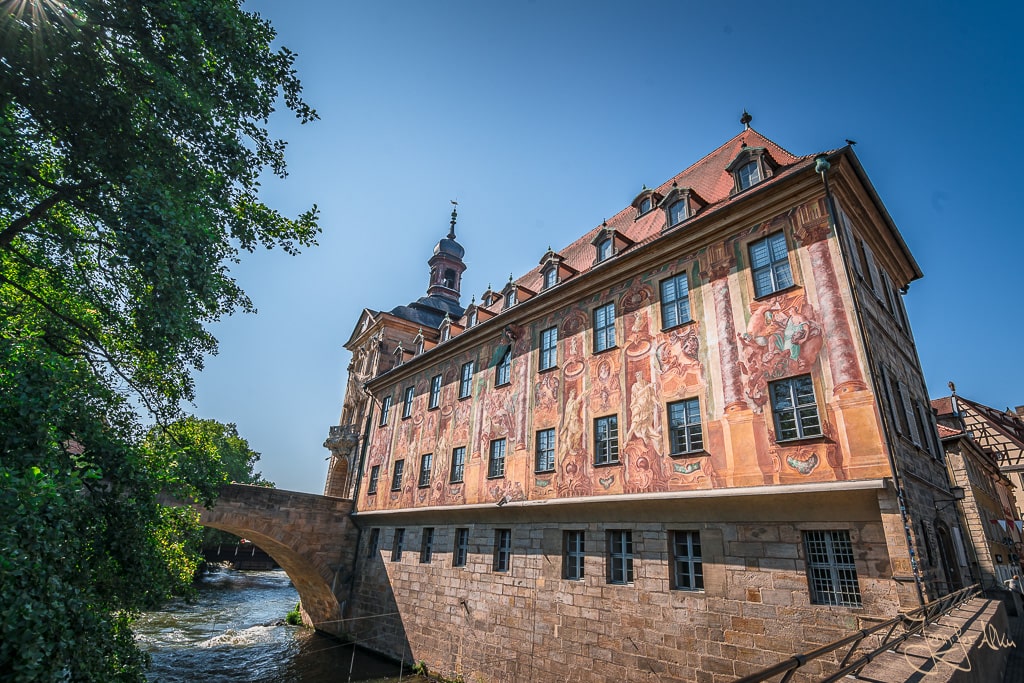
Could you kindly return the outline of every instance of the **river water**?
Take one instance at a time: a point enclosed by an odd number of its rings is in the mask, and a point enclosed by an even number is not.
[[[347,681],[396,681],[399,677],[399,665],[356,648],[351,679],[348,674],[353,661],[353,648],[312,630],[283,624],[284,617],[298,602],[298,595],[284,571],[238,571],[214,567],[213,572],[202,575],[197,584],[198,594],[194,601],[175,601],[162,610],[145,614],[134,625],[140,647],[151,654],[152,665],[147,678],[153,683],[203,683],[262,682],[343,683]],[[420,679],[405,673],[402,680],[409,683]]]

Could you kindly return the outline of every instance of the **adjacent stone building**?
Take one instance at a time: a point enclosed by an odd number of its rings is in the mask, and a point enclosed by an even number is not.
[[[965,495],[956,505],[962,513],[967,532],[966,557],[957,557],[961,563],[968,563],[972,580],[981,582],[984,587],[998,586],[1015,574],[1024,574],[1024,566],[1021,562],[1022,530],[1020,508],[1024,469],[1024,423],[1015,411],[1000,411],[954,394],[931,401],[937,415],[951,483],[964,489]],[[953,538],[958,556],[962,554],[960,539]]]
[[[461,307],[464,251],[452,230],[435,247],[426,297],[384,313],[365,309],[347,345],[353,356],[341,421],[328,441],[333,456],[326,493],[353,498],[360,538],[343,631],[366,646],[465,680],[518,681],[727,680],[891,616],[962,585],[966,579],[939,548],[941,532],[957,529],[940,443],[901,295],[921,273],[851,147],[805,156],[794,155],[748,126],[743,131],[679,174],[638,194],[631,204],[563,249],[538,252],[539,266]]]

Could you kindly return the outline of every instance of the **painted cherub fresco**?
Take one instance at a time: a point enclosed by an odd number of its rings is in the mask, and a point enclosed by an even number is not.
[[[666,390],[673,390],[679,385],[700,384],[701,368],[699,360],[700,343],[698,332],[698,322],[685,327],[672,330],[669,334],[668,339],[658,344],[654,354],[658,370],[661,376],[661,382]]]
[[[657,387],[645,378],[643,372],[635,371],[635,380],[630,390],[630,422],[626,435],[625,444],[635,438],[641,439],[656,451],[661,437],[661,412],[658,400]]]
[[[740,367],[746,378],[746,393],[756,406],[763,407],[768,400],[767,383],[771,380],[808,369],[817,357],[823,343],[822,328],[813,309],[801,291],[788,296],[777,297],[765,302],[758,302],[753,305],[747,331],[737,336],[743,358]]]

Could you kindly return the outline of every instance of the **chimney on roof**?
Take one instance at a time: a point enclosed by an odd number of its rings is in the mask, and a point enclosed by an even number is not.
[[[1024,405],[1020,406],[1016,406],[1014,410],[1017,416],[1020,417],[1024,417]]]
[[[752,120],[752,116],[744,109],[743,113],[740,120],[741,124],[743,124],[746,130],[750,130],[750,123]]]

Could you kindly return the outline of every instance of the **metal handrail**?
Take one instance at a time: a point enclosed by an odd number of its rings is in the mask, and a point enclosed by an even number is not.
[[[893,648],[924,629],[928,625],[948,613],[980,592],[980,585],[974,584],[868,629],[862,629],[846,637],[805,653],[795,655],[772,666],[738,679],[733,683],[758,683],[785,673],[779,683],[787,683],[795,672],[809,662],[849,645],[849,649],[840,663],[838,671],[822,679],[820,683],[831,683],[860,670],[880,654]],[[887,629],[879,646],[869,652],[865,652],[851,662],[851,658],[865,639]],[[906,630],[894,639],[893,634],[901,624]]]

